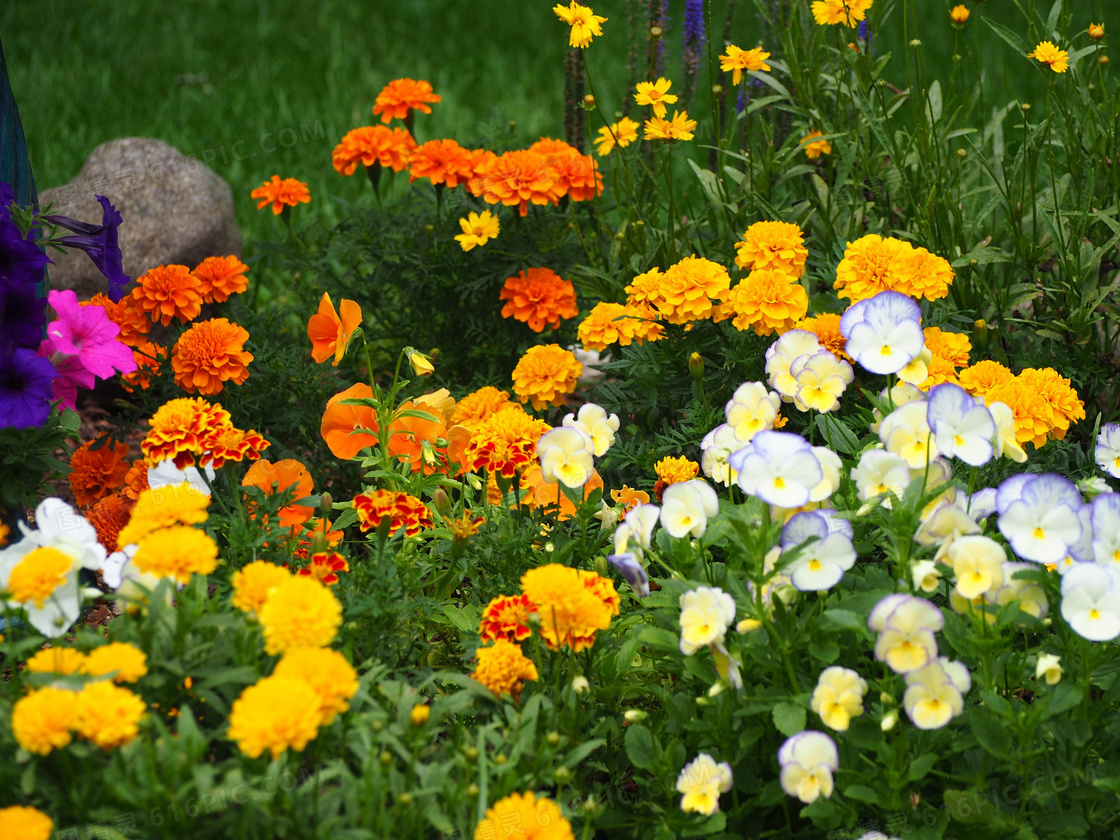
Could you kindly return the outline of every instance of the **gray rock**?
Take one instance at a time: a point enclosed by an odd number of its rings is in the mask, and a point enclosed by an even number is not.
[[[119,238],[124,270],[133,280],[152,268],[164,264],[182,264],[191,269],[208,256],[242,255],[242,237],[235,220],[232,192],[227,182],[196,158],[188,158],[164,141],[147,138],[123,138],[102,144],[94,150],[75,179],[64,187],[44,190],[39,197],[41,207],[53,201],[52,212],[95,224],[101,221],[102,211],[94,196],[105,195],[122,215]],[[64,253],[48,249],[54,264],[49,267],[50,289],[73,289],[81,300],[107,288],[105,280],[85,253],[74,249]]]

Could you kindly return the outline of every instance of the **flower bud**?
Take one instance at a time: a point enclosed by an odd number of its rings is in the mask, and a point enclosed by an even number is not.
[[[1108,55],[1101,55],[1098,60],[1100,65],[1103,67],[1107,66],[1110,62]]]
[[[594,814],[599,810],[600,806],[594,796],[589,796],[583,804],[583,809],[586,814]]]
[[[714,698],[723,692],[727,685],[721,680],[711,686],[708,692],[708,696]]]
[[[425,704],[416,704],[410,712],[410,719],[412,724],[419,726],[427,722],[430,716],[430,707]]]
[[[918,39],[912,39],[909,43],[910,48],[920,48],[922,42]]]
[[[746,618],[741,620],[740,620],[736,626],[736,631],[741,634],[745,634],[756,630],[761,626],[761,622],[759,620],[751,618]]]
[[[626,711],[624,714],[624,718],[627,722],[634,723],[643,721],[649,716],[645,711],[632,709]]]
[[[1100,476],[1090,476],[1077,482],[1078,487],[1089,502],[1101,494],[1110,492],[1111,488],[1105,480]]]
[[[1099,41],[1103,39],[1105,32],[1104,24],[1100,24],[1090,23],[1087,32],[1090,39],[1094,41]]]
[[[596,559],[595,566],[595,571],[602,577],[606,577],[608,573],[609,564],[604,556],[600,556]]]
[[[380,732],[384,727],[384,723],[380,720],[372,720],[371,727],[374,732]]]
[[[559,784],[566,784],[571,778],[571,771],[565,767],[559,767],[554,772],[554,779]]]
[[[407,792],[402,792],[397,799],[398,804],[403,806],[407,806],[411,805],[412,801],[412,795]]]
[[[663,31],[661,27],[657,26],[651,26],[649,29],[649,35],[650,39],[655,41],[660,39],[663,35]]]
[[[452,512],[451,498],[444,487],[438,487],[433,494],[433,502],[438,512],[445,518],[450,516]]]
[[[393,757],[391,753],[387,751],[382,751],[379,756],[379,760],[382,766],[387,767],[392,763]]]
[[[712,701],[709,697],[705,696],[699,696],[695,698],[695,703],[700,706],[712,706]]]
[[[718,96],[722,95],[723,91],[722,85],[716,84],[711,87],[711,92],[713,96]]]
[[[473,761],[478,759],[479,753],[478,749],[473,746],[469,746],[464,752],[467,759]]]
[[[590,94],[585,95],[582,102],[582,106],[585,111],[592,112],[596,110],[596,102],[594,96]]]
[[[558,732],[553,731],[546,734],[546,740],[550,746],[557,746],[560,741],[560,736]]]
[[[700,383],[703,381],[705,370],[704,362],[702,357],[698,352],[694,352],[689,356],[688,366],[690,375],[695,382]]]
[[[498,753],[493,760],[496,765],[504,765],[507,761],[507,757],[502,753]]]
[[[890,706],[895,704],[895,700],[892,694],[883,691],[880,695],[880,701],[886,706]]]
[[[589,682],[587,678],[581,675],[574,677],[571,685],[572,689],[577,695],[589,690]]]
[[[333,511],[333,499],[330,493],[324,491],[320,497],[320,513],[323,518],[328,518]]]
[[[478,784],[472,783],[468,786],[467,791],[468,795],[472,797],[478,796],[480,790]]]
[[[885,732],[891,730],[897,723],[899,715],[897,709],[891,709],[883,718],[881,724],[881,730]]]

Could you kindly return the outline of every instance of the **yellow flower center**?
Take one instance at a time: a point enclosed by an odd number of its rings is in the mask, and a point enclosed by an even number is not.
[[[775,489],[784,489],[786,483],[782,477],[779,476],[774,478],[773,485]]]
[[[1036,526],[1032,532],[1033,538],[1040,540],[1045,538],[1045,532],[1043,528]]]
[[[809,561],[808,566],[809,570],[814,572],[819,571],[822,567],[821,563],[818,559],[814,558]]]
[[[57,549],[42,547],[31,551],[13,569],[9,577],[8,588],[13,600],[25,604],[33,601],[37,609],[41,609],[48,598],[64,583],[73,562],[71,557]]]
[[[892,350],[890,345],[885,345],[881,347],[880,352],[882,356],[888,356],[892,354]]]
[[[1089,617],[1094,620],[1098,620],[1100,617],[1100,613],[1098,609],[1095,608],[1089,611]]]

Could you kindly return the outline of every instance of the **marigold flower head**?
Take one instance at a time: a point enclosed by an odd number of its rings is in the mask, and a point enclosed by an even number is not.
[[[924,298],[928,300],[935,300],[947,297],[949,286],[954,282],[954,272],[949,262],[942,257],[933,254],[923,247],[911,248],[900,251],[891,262],[889,276],[889,288],[915,298]]]
[[[146,390],[150,387],[153,377],[158,377],[169,355],[168,349],[164,346],[152,341],[144,341],[133,347],[133,357],[136,362],[137,370],[121,376],[121,385],[130,393],[134,393],[136,389]]]
[[[511,406],[509,391],[500,390],[493,386],[485,386],[465,396],[458,402],[449,420],[449,425],[463,425],[474,428],[498,411]]]
[[[958,372],[958,383],[967,391],[974,396],[984,397],[993,388],[1013,378],[1012,372],[1005,366],[998,362],[991,360],[982,360]]]
[[[735,264],[746,270],[765,269],[780,270],[798,279],[803,276],[808,253],[801,228],[796,224],[778,221],[761,221],[753,224],[743,233],[741,241],[735,244],[736,251]]]
[[[252,758],[258,758],[266,749],[275,760],[287,749],[303,750],[309,742],[317,736],[322,719],[322,701],[314,688],[302,679],[275,675],[262,679],[245,689],[233,704],[229,716],[228,738],[237,742],[241,752]]]
[[[564,396],[576,390],[577,381],[582,372],[582,366],[576,359],[573,353],[556,344],[531,346],[518,362],[512,374],[514,392],[521,402],[532,402],[533,408],[539,410],[549,405],[562,405]]]
[[[340,653],[329,648],[295,648],[286,651],[273,672],[274,677],[298,680],[310,686],[318,696],[320,713],[323,726],[329,725],[337,715],[349,709],[349,701],[356,693],[359,687],[357,673],[348,660]]]
[[[780,270],[756,269],[731,290],[727,300],[735,312],[732,325],[741,330],[752,328],[759,336],[767,336],[777,331],[779,335],[793,328],[794,324],[806,315],[808,307],[808,294],[793,276]]]
[[[403,78],[392,81],[379,92],[372,110],[374,116],[380,115],[383,124],[388,124],[393,118],[406,120],[414,109],[429,115],[433,111],[428,103],[441,103],[441,96],[434,93],[431,85],[428,81]]]
[[[116,324],[120,331],[117,339],[130,346],[137,347],[144,343],[146,335],[150,332],[152,323],[137,299],[131,295],[125,295],[120,301],[115,303],[102,293],[97,293],[88,301],[81,301],[82,306],[94,305],[102,307],[110,321]]]
[[[500,637],[491,646],[477,648],[476,655],[478,664],[470,676],[498,696],[506,692],[516,699],[522,689],[524,680],[538,680],[538,672],[534,663],[524,655],[520,646]]]
[[[689,256],[670,267],[660,278],[660,299],[655,304],[658,310],[670,324],[683,324],[712,317],[719,301],[728,300],[730,288],[730,278],[726,269],[717,263],[700,257]]]
[[[832,152],[832,147],[830,141],[826,139],[816,139],[825,137],[820,130],[814,129],[800,139],[799,146],[805,151],[807,159],[814,160],[819,158],[823,155],[830,155]]]
[[[1010,407],[1014,415],[1016,441],[1021,445],[1031,441],[1036,449],[1041,448],[1046,442],[1050,433],[1055,427],[1053,408],[1043,394],[1019,377],[1014,377],[992,388],[985,396],[985,403],[989,406],[998,401]]]
[[[229,413],[217,403],[212,404],[201,398],[178,398],[167,402],[158,409],[149,422],[149,432],[141,443],[141,449],[150,464],[154,465],[172,458],[179,470],[191,465],[208,450],[208,439],[218,431],[231,426]]]
[[[895,289],[891,275],[897,257],[913,250],[909,243],[890,237],[885,238],[876,234],[869,234],[847,244],[844,256],[837,268],[837,277],[833,285],[839,297],[848,298],[854,303],[872,297],[882,291]]]
[[[149,488],[140,493],[128,523],[120,532],[118,542],[120,546],[137,543],[146,536],[158,530],[179,525],[193,525],[205,522],[208,516],[207,510],[210,500],[209,496],[203,494],[188,483],[184,483],[153,489]]]
[[[1057,440],[1063,439],[1071,423],[1085,418],[1084,403],[1078,398],[1078,394],[1070,385],[1070,380],[1062,377],[1051,368],[1035,369],[1028,368],[1019,373],[1019,378],[1028,386],[1038,391],[1048,401],[1053,413],[1053,427],[1050,435]]]
[[[529,415],[518,405],[514,403],[495,411],[476,426],[464,452],[464,467],[471,472],[487,471],[491,476],[500,475],[508,479],[526,469],[536,456],[536,443],[543,434],[551,428],[548,424]]]
[[[615,147],[624,148],[637,140],[640,124],[627,117],[622,117],[619,121],[598,129],[598,136],[594,141],[597,147],[597,153],[599,157],[606,157]]]
[[[77,695],[75,728],[80,735],[105,750],[119,747],[131,741],[139,733],[139,722],[147,708],[142,699],[128,689],[116,685],[111,681],[89,682]]]
[[[650,502],[650,497],[647,492],[630,488],[625,485],[622,488],[611,491],[611,497],[616,505],[620,505],[623,509],[623,513],[628,512],[639,504],[646,504]]]
[[[639,82],[636,86],[635,101],[637,105],[652,107],[655,117],[664,117],[667,112],[667,105],[677,103],[678,95],[668,93],[672,82],[662,76],[654,82]]]
[[[134,683],[147,674],[146,654],[134,645],[121,642],[112,643],[93,649],[85,659],[85,673],[95,677],[107,676],[113,674],[112,680],[117,683]]]
[[[259,459],[263,450],[269,447],[271,443],[254,430],[240,430],[230,425],[216,430],[206,439],[208,450],[201,460],[203,465],[210,464],[215,469],[219,469],[227,463]]]
[[[16,805],[0,809],[0,835],[9,840],[50,840],[54,825],[50,817],[33,807]]]
[[[68,477],[78,507],[86,507],[103,498],[123,485],[129,466],[127,460],[129,449],[128,443],[112,441],[101,436],[84,444],[74,452],[70,459],[71,472]]]
[[[970,11],[965,5],[960,4],[950,9],[950,17],[952,22],[958,26],[966,23],[970,16]]]
[[[452,189],[470,179],[474,173],[470,152],[451,139],[438,139],[425,142],[417,147],[413,152],[409,162],[409,183],[421,178],[426,178],[434,185],[442,184]]]
[[[614,611],[608,594],[599,584],[600,576],[595,573],[578,570],[556,564],[549,564],[526,572],[521,579],[522,591],[537,608],[540,617],[539,634],[550,649],[556,650],[567,644],[577,653],[593,644],[596,631],[608,629]]]
[[[968,335],[941,330],[937,327],[928,327],[923,329],[924,345],[933,355],[946,360],[955,368],[968,365],[971,348],[971,343]]]
[[[498,217],[487,210],[481,213],[469,212],[467,217],[460,218],[459,222],[462,233],[455,236],[455,240],[459,242],[464,252],[469,251],[476,247],[484,246],[489,240],[497,237],[501,231]]]
[[[566,192],[566,186],[554,168],[549,166],[544,155],[528,150],[513,150],[493,159],[482,169],[476,169],[476,178],[471,180],[470,189],[487,203],[518,207],[519,215],[526,216],[529,204],[541,205],[550,204],[557,205]]]
[[[378,165],[398,172],[407,168],[413,151],[417,146],[416,142],[407,130],[399,128],[389,129],[384,126],[354,128],[346,134],[332,152],[332,162],[335,169],[343,176],[353,174],[359,163],[368,168]]]
[[[660,482],[665,486],[687,481],[697,477],[700,470],[700,464],[686,457],[668,456],[656,462],[654,468]]]
[[[667,119],[658,115],[644,123],[644,140],[681,140],[688,141],[694,138],[693,133],[697,126],[697,122],[689,118],[687,112],[675,110],[672,119]]]
[[[575,317],[578,313],[575,289],[571,281],[562,278],[550,268],[529,268],[506,280],[499,297],[506,302],[501,313],[504,318],[512,318],[525,323],[535,332],[541,332],[547,327],[553,330],[558,329],[562,319]]]
[[[595,15],[590,7],[584,6],[570,0],[569,6],[565,7],[561,4],[556,5],[553,10],[562,21],[570,26],[569,45],[574,48],[586,48],[590,44],[593,37],[602,35],[601,24],[607,21],[606,17]]]
[[[1050,41],[1042,41],[1036,46],[1035,50],[1028,54],[1028,58],[1034,58],[1042,64],[1048,65],[1054,73],[1063,73],[1067,71],[1069,64],[1069,56],[1068,52],[1059,48]]]
[[[813,317],[803,318],[794,325],[794,329],[806,330],[815,334],[820,345],[830,351],[839,359],[852,360],[845,351],[846,340],[840,332],[840,315],[835,313],[824,313]]]
[[[330,589],[311,577],[290,576],[272,589],[257,615],[263,628],[266,652],[272,655],[297,647],[326,647],[333,642],[341,622],[342,614],[341,605]]]
[[[234,607],[250,615],[258,614],[272,591],[291,576],[290,572],[282,566],[266,561],[253,561],[234,573],[231,578],[232,593],[231,602]]]
[[[820,25],[832,25],[842,23],[849,27],[855,27],[858,22],[864,20],[867,12],[872,6],[873,0],[815,0],[812,5],[812,11],[815,21]]]
[[[262,458],[254,463],[246,473],[241,483],[244,487],[257,487],[269,495],[287,490],[293,491],[293,502],[279,509],[279,521],[282,526],[289,527],[301,525],[309,520],[315,513],[315,508],[295,502],[311,495],[314,487],[313,480],[305,465],[295,459],[284,459],[274,463]]]
[[[513,837],[509,833],[509,826],[519,826],[517,840],[575,840],[569,821],[562,814],[558,806],[544,797],[538,797],[530,791],[523,794],[515,793],[500,800],[487,810],[485,817],[476,828],[473,840],[490,840],[503,837]]]
[[[230,255],[225,257],[214,256],[208,257],[191,272],[200,282],[199,290],[205,303],[218,302],[225,302],[233,295],[245,292],[249,284],[246,275],[250,268],[235,256]]]
[[[307,566],[299,568],[297,575],[311,577],[328,586],[338,583],[340,579],[338,573],[350,571],[346,557],[336,552],[319,552],[312,555]]]
[[[733,85],[739,85],[744,71],[768,71],[772,68],[764,61],[772,55],[759,47],[748,50],[744,50],[734,45],[728,45],[725,53],[719,57],[721,71],[726,72],[733,72]]]
[[[148,271],[138,279],[132,295],[138,306],[152,321],[168,326],[174,317],[188,323],[200,314],[202,301],[200,281],[184,265],[162,265]]]
[[[421,530],[433,528],[433,522],[430,511],[423,501],[407,493],[390,491],[385,489],[379,489],[360,494],[354,498],[354,505],[361,530],[365,532],[378,528],[384,518],[389,518],[389,536],[403,528],[408,537],[416,536]]]
[[[529,625],[530,615],[536,612],[536,607],[525,594],[515,596],[500,596],[491,600],[483,611],[479,631],[480,636],[485,643],[503,639],[512,642],[520,642],[530,637],[532,631]]]
[[[86,655],[73,648],[52,646],[38,651],[25,662],[26,670],[31,673],[40,673],[60,675],[86,674]]]
[[[608,302],[599,302],[578,327],[577,335],[585,350],[601,351],[616,343],[623,347],[635,342],[639,344],[646,340],[654,341],[661,337],[663,328],[657,322],[658,314],[647,307],[627,305]]]
[[[21,747],[29,752],[46,756],[54,749],[67,746],[72,739],[71,730],[76,726],[76,692],[52,687],[47,687],[30,692],[16,701],[11,711],[12,733]]]
[[[149,465],[143,457],[132,462],[126,475],[124,488],[122,492],[125,497],[132,502],[136,501],[141,493],[149,489],[148,476]]]
[[[247,365],[255,358],[242,347],[250,335],[244,328],[223,317],[196,323],[181,335],[172,351],[172,367],[175,373],[175,383],[189,393],[199,393],[212,396],[222,392],[226,381],[241,385],[249,376]]]
[[[250,198],[258,200],[257,209],[262,209],[271,203],[273,215],[280,215],[286,207],[294,207],[301,203],[309,203],[311,199],[308,185],[294,178],[287,178],[281,179],[279,175],[274,174],[269,181],[265,182],[250,193]]]
[[[567,195],[571,201],[586,201],[594,198],[602,192],[602,180],[596,161],[590,156],[581,154],[579,150],[564,141],[550,138],[543,138],[530,146],[528,151],[541,156],[545,166],[553,170],[561,195]]]
[[[171,577],[181,584],[188,583],[192,574],[210,574],[217,566],[217,544],[205,532],[186,525],[173,525],[153,532],[141,538],[132,562],[140,572],[160,577]]]

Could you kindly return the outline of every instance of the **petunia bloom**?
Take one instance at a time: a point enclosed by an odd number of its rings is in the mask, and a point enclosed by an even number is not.
[[[59,373],[50,361],[37,355],[35,351],[24,348],[17,348],[9,354],[0,353],[0,428],[29,428],[41,426],[50,415],[53,383],[57,380]]]
[[[52,341],[55,352],[78,357],[83,367],[98,378],[107,379],[117,373],[129,373],[137,370],[137,364],[130,349],[118,340],[119,327],[109,320],[103,308],[96,306],[81,306],[72,290],[58,291],[52,290],[47,294],[50,305],[58,315],[58,319],[48,324],[47,333]]]
[[[123,290],[131,278],[123,273],[123,256],[118,244],[119,228],[123,218],[106,197],[97,195],[96,200],[101,204],[103,211],[101,225],[95,225],[62,216],[52,215],[44,217],[47,221],[72,231],[77,235],[62,237],[54,240],[56,244],[85,251],[98,269],[107,278],[109,285],[107,295],[113,303],[119,302],[123,296]]]

